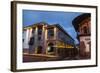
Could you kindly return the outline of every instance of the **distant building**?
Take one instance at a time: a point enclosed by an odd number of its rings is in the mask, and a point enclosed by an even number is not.
[[[85,13],[77,17],[73,20],[73,27],[74,25],[76,32],[77,30],[77,39],[78,39],[80,43],[79,48],[80,57],[83,58],[90,58],[91,56],[91,14],[89,13]]]
[[[34,42],[33,49],[30,49],[29,54],[41,54],[52,55],[64,57],[69,56],[71,56],[72,51],[68,52],[70,51],[68,50],[75,49],[74,46],[75,48],[74,42],[75,42],[73,38],[58,24],[56,24],[50,25],[44,22],[39,22],[41,23],[32,24],[34,25],[27,26],[23,28],[23,48],[25,49],[29,49],[29,47],[28,42],[29,42],[31,37],[35,38],[34,39]]]

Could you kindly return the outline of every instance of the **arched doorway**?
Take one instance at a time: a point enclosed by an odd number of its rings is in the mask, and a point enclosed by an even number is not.
[[[42,52],[42,48],[43,50],[42,46],[38,46],[37,50],[37,54],[41,54]]]
[[[48,52],[49,53],[54,52],[54,44],[53,43],[49,43],[48,46],[47,50]]]

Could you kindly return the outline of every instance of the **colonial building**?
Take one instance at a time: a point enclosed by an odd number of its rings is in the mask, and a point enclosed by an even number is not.
[[[77,17],[73,20],[73,24],[75,28],[75,29],[77,32],[77,39],[78,39],[80,44],[79,47],[79,51],[80,55],[79,53],[81,59],[82,58],[90,58],[91,56],[91,14],[87,13],[85,13]]]
[[[39,22],[41,23],[32,24],[34,25],[27,26],[23,28],[23,46],[24,50],[27,49],[30,51],[27,53],[32,54],[42,54],[51,55],[64,57],[71,56],[73,51],[70,49],[75,49],[74,46],[75,48],[74,42],[75,42],[73,38],[58,24],[54,24],[50,25],[44,22]],[[33,48],[31,49],[29,48],[29,44],[28,44],[30,40],[31,36],[33,39],[33,46],[32,44]]]

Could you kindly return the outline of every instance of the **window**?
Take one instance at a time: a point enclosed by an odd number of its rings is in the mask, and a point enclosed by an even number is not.
[[[88,30],[86,26],[83,28],[84,34],[87,34],[88,32]]]
[[[53,29],[49,29],[48,32],[48,36],[54,36],[54,30]]]
[[[40,35],[38,38],[39,42],[41,39]]]
[[[39,35],[43,34],[42,33],[42,29],[39,29],[38,32]]]
[[[29,45],[34,45],[34,37],[31,37],[29,41]]]
[[[22,41],[24,42],[24,38]]]
[[[38,35],[41,35],[42,33],[42,27],[40,25],[38,28]]]
[[[34,30],[36,29],[32,28],[32,34],[36,31]]]

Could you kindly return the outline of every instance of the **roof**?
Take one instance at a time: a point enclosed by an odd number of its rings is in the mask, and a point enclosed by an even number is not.
[[[73,25],[76,31],[78,30],[79,25],[83,20],[89,18],[87,17],[91,17],[91,14],[89,13],[86,13],[82,14],[75,18],[72,22]]]
[[[62,26],[58,24],[54,24],[54,26],[55,26],[61,30],[68,36],[74,41],[74,39],[64,30]]]
[[[32,27],[36,25],[36,26],[39,25],[50,25],[48,23],[44,22],[39,22],[31,25],[25,26],[25,28],[28,27]]]

